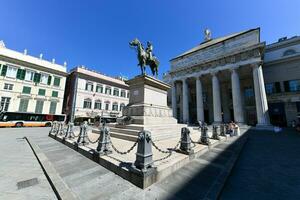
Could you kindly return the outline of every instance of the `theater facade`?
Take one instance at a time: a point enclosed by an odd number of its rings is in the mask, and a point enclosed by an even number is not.
[[[273,84],[272,73],[273,69],[269,67],[275,64],[268,60],[268,74],[264,74],[264,59],[266,47],[265,42],[260,42],[260,28],[256,28],[223,37],[212,39],[209,31],[205,30],[205,39],[202,43],[178,56],[170,60],[171,66],[170,71],[164,76],[164,80],[172,85],[172,89],[170,93],[170,98],[174,116],[182,123],[196,123],[200,120],[204,121],[210,124],[233,121],[243,124],[254,125],[260,128],[270,128],[271,122],[269,113],[268,96],[265,86],[267,86],[269,91],[272,86],[276,89],[278,84]],[[294,103],[294,108],[297,109],[297,95],[300,90],[299,86],[299,91],[295,91]],[[296,111],[290,119],[297,118],[297,111]],[[269,85],[265,84],[265,76],[267,76]],[[295,70],[299,74],[299,67]],[[285,84],[282,79],[280,84]],[[299,60],[299,56],[296,49],[296,53]],[[290,80],[287,76],[285,81]],[[284,89],[279,92],[285,92]],[[270,49],[269,53],[273,52]],[[288,114],[283,111],[285,115]]]

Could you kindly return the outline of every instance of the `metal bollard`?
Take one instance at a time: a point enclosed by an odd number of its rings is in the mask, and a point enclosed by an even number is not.
[[[96,149],[100,156],[101,155],[107,155],[112,153],[110,146],[110,134],[109,136],[110,129],[104,125],[106,124],[104,122],[102,127],[100,127],[100,134],[97,149]]]
[[[55,122],[52,122],[51,128],[49,132],[49,135],[56,132],[56,124],[55,123],[57,122],[53,121]]]
[[[87,128],[88,126],[87,121],[83,121],[85,122],[80,126],[80,133],[78,139],[76,143],[78,145],[85,145],[89,144],[87,133]]]
[[[73,131],[74,127],[74,123],[70,122],[69,122],[67,126],[67,129],[65,134],[65,138],[75,138],[74,129]]]
[[[188,128],[184,127],[181,130],[181,136],[180,149],[183,153],[188,154],[193,153],[193,150],[191,149],[191,145],[190,130]]]
[[[59,128],[60,126],[59,130],[58,135],[64,135],[65,134],[64,127],[64,122],[59,122]]]
[[[235,127],[234,130],[234,134],[232,135],[236,136],[239,136],[240,134],[240,132],[239,127]]]
[[[58,135],[60,133],[60,129],[61,127],[59,122],[56,122],[56,130],[55,135]]]
[[[138,138],[138,145],[137,150],[135,163],[134,164],[136,168],[141,170],[142,172],[146,172],[148,169],[152,167],[153,160],[152,157],[153,156],[152,151],[151,133],[149,131],[145,131],[140,132]]]
[[[226,137],[225,130],[226,132],[225,128],[225,124],[221,124],[220,127],[220,136]]]
[[[218,126],[217,125],[213,125],[213,128],[212,139],[219,140],[220,140],[220,137],[218,133]]]
[[[208,128],[206,124],[201,128],[201,134],[200,143],[207,145],[210,145],[210,141],[208,136],[207,133]]]

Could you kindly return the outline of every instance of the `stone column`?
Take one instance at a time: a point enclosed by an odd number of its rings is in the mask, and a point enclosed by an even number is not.
[[[222,116],[221,112],[222,112],[221,108],[220,87],[218,77],[216,72],[215,72],[213,73],[212,74],[212,79],[213,101],[213,105],[214,119],[214,123],[216,123],[217,124],[222,122]]]
[[[183,99],[182,97],[183,101],[183,123],[189,123],[189,97],[188,99],[189,94],[187,80],[187,78],[186,78],[182,80],[182,93]]]
[[[197,111],[197,120],[199,121],[201,121],[199,120],[204,121],[204,114],[203,99],[203,95],[201,79],[200,78],[202,77],[197,77],[196,80],[196,95]]]
[[[234,114],[234,118],[235,122],[240,123],[244,123],[244,114],[242,106],[241,92],[240,87],[240,83],[239,76],[237,72],[237,68],[233,68],[232,70],[231,68],[231,76],[232,92],[233,108]]]
[[[257,126],[262,128],[266,128],[270,127],[270,122],[268,112],[268,107],[265,89],[264,79],[262,70],[262,66],[258,64],[254,64],[256,65],[253,65],[253,79],[254,83],[255,99],[256,103],[257,119]]]
[[[177,118],[177,108],[176,93],[176,83],[174,80],[172,83],[172,103],[173,117]]]

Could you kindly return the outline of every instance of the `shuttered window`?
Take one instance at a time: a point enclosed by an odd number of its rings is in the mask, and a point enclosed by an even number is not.
[[[38,95],[43,96],[45,96],[46,91],[44,90],[46,89],[39,89],[38,94]]]
[[[20,69],[20,67],[17,71],[17,73],[16,78],[22,80],[26,79],[25,78],[26,70],[24,69]]]
[[[56,112],[57,102],[52,102],[51,101],[50,106],[49,114],[55,114]]]
[[[29,101],[28,99],[20,99],[19,110],[19,112],[27,112],[28,105]]]
[[[32,80],[36,83],[39,83],[41,78],[41,74],[39,73],[35,73],[34,75],[34,79]]]
[[[2,65],[1,76],[6,76],[7,70],[7,65]]]
[[[26,94],[30,94],[31,92],[31,87],[23,86],[23,90],[22,93]]]
[[[52,91],[52,97],[58,97],[58,91]]]
[[[44,101],[37,100],[36,103],[35,113],[37,113],[41,114],[43,111],[43,109]]]
[[[54,80],[53,85],[56,86],[60,86],[60,78],[58,77],[54,77]]]

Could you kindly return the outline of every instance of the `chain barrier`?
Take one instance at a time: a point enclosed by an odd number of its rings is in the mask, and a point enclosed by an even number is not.
[[[126,151],[122,151],[124,152],[118,150],[113,144],[111,139],[109,136],[110,143],[113,149],[113,150],[119,154],[124,155],[130,153],[135,147],[138,143],[138,139],[133,145],[133,146]]]
[[[90,143],[94,144],[98,142],[100,138],[100,134],[96,141],[92,141],[89,137],[88,132],[87,134],[87,138]]]
[[[76,136],[74,128],[77,126],[74,126],[73,131],[73,133],[75,137],[79,137],[80,131],[80,126],[79,128],[79,132],[77,131],[77,132],[78,134]],[[76,130],[78,130],[78,125],[76,129]]]
[[[168,151],[163,150],[161,149],[151,140],[152,145],[160,152],[165,154],[169,154],[167,156],[157,159],[153,161],[152,160],[152,164],[156,162],[163,161],[161,160],[166,160],[168,158],[172,155],[173,151],[177,149],[181,142],[181,140],[179,140],[177,144],[172,148],[168,149]]]

